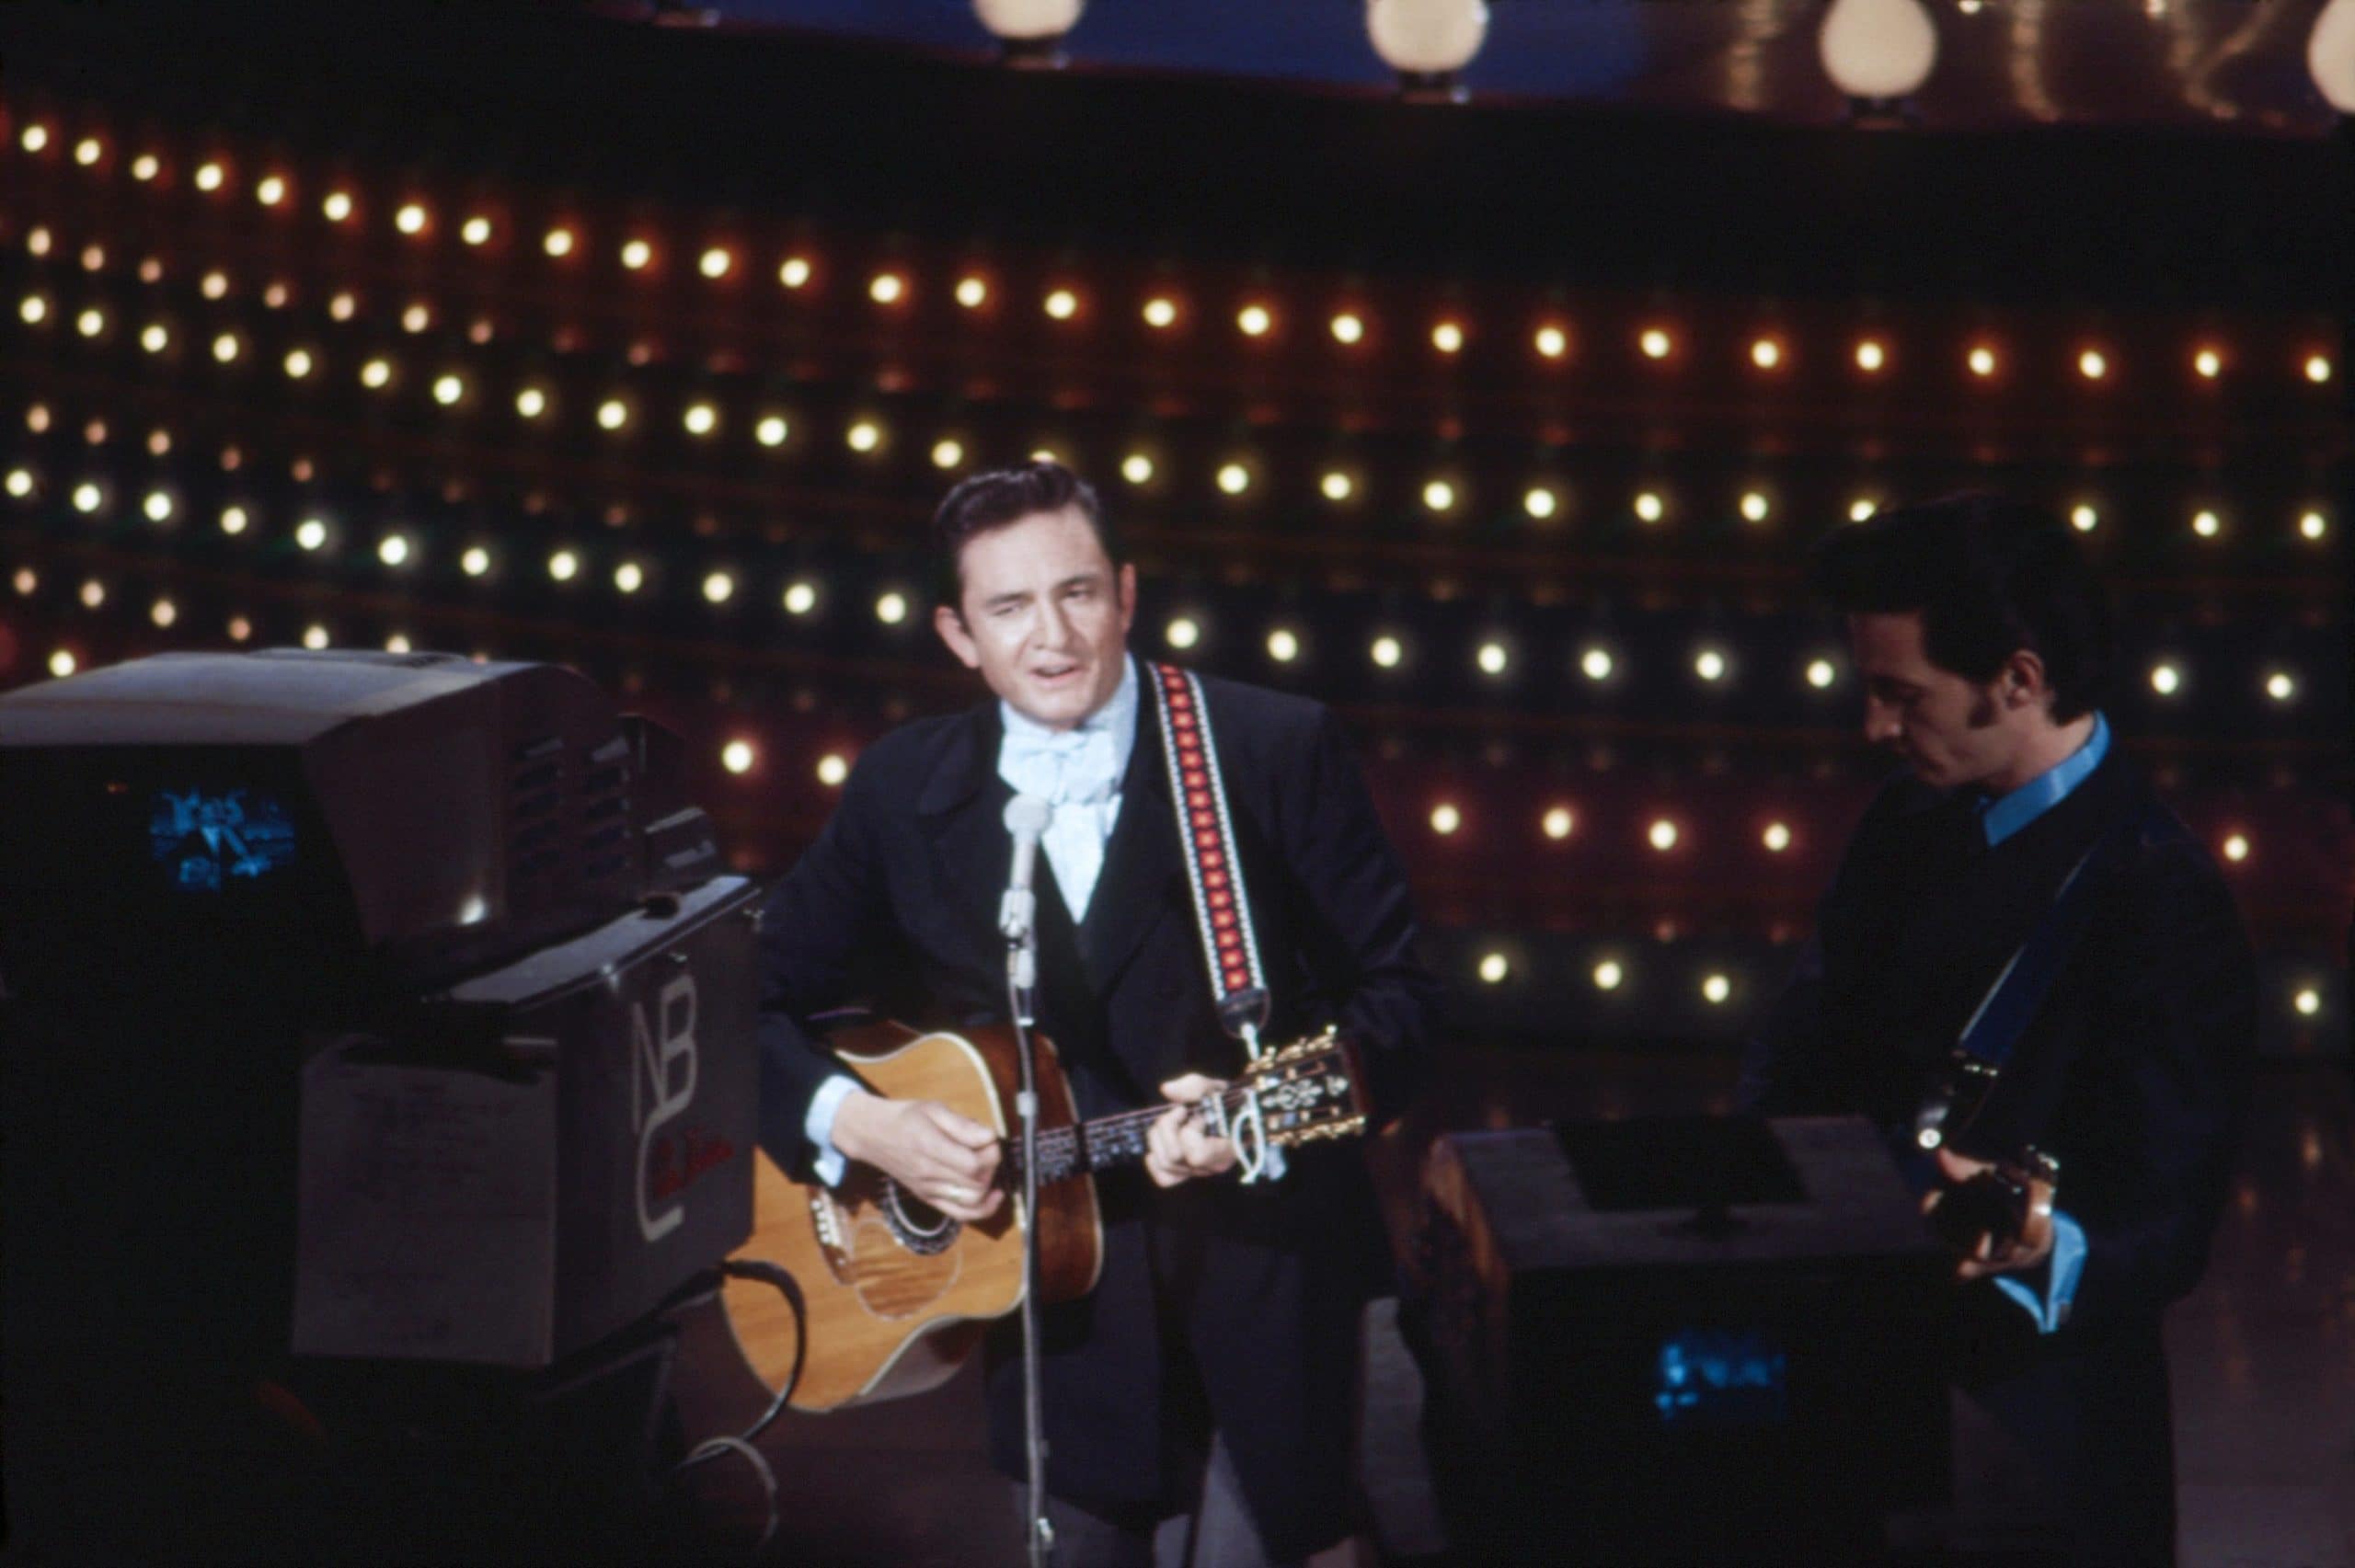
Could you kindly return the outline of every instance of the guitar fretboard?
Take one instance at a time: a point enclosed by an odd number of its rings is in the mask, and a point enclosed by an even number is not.
[[[1041,1130],[1038,1139],[1040,1181],[1042,1185],[1079,1174],[1101,1171],[1142,1161],[1147,1150],[1147,1133],[1151,1124],[1172,1107],[1164,1105],[1118,1114],[1085,1123]],[[1021,1143],[1018,1135],[1005,1141],[1005,1166],[1009,1182],[1018,1182],[1021,1172]],[[1232,1088],[1221,1096],[1230,1111],[1239,1108],[1243,1095]]]

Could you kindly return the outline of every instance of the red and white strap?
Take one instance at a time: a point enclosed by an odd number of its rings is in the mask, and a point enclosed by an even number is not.
[[[1261,1054],[1259,1035],[1269,1020],[1270,999],[1259,956],[1217,754],[1199,680],[1189,672],[1171,666],[1150,664],[1182,846],[1217,1012],[1223,1025],[1245,1046],[1249,1060]]]

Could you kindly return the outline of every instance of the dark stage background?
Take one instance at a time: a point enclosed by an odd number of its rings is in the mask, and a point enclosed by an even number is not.
[[[1200,35],[1153,54],[1142,9],[1105,1],[1107,51],[1058,72],[1005,68],[960,7],[728,6],[720,27],[659,27],[624,6],[19,4],[0,14],[0,688],[157,650],[289,645],[445,649],[570,662],[684,734],[737,868],[781,872],[827,817],[846,762],[892,723],[971,697],[928,628],[921,524],[958,474],[1048,451],[1093,478],[1128,532],[1145,584],[1137,649],[1323,697],[1346,714],[1421,900],[1471,1077],[1448,1114],[1501,1125],[1573,1104],[1722,1104],[1733,1049],[1779,984],[1849,829],[1889,765],[1857,739],[1859,704],[1838,629],[1803,597],[1806,547],[1845,517],[1969,486],[2017,492],[2072,516],[2115,584],[2126,649],[2111,721],[2231,875],[2262,956],[2264,1049],[2291,1085],[2342,1077],[2349,910],[2347,307],[2355,148],[2296,65],[2315,6],[1936,6],[1949,62],[1914,125],[1850,123],[1813,58],[1814,6],[1499,6],[1494,51],[1575,40],[1616,51],[1552,74],[1505,51],[1467,104],[1400,103],[1366,63],[1359,6],[1304,5],[1252,76],[1203,75]],[[2344,1168],[2345,1103],[2291,1088],[2273,1162]],[[2344,1382],[2355,1308],[2344,1245],[2324,1349]],[[2066,69],[2029,81],[2029,17],[2073,41]],[[1349,47],[1300,44],[1309,11]],[[1248,44],[1247,8],[1211,7]]]

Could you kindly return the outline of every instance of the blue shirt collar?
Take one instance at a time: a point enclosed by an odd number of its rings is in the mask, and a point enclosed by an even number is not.
[[[1982,824],[1990,848],[2014,835],[2062,801],[2102,763],[2110,747],[2110,733],[2104,715],[2097,711],[2093,729],[2085,741],[2066,759],[2017,788],[1985,802],[1982,808]]]

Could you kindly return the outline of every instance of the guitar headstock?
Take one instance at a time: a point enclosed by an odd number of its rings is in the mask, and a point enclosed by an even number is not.
[[[1269,1052],[1245,1068],[1235,1087],[1256,1095],[1267,1143],[1281,1147],[1352,1136],[1364,1130],[1369,1108],[1354,1047],[1330,1026],[1321,1034]]]

